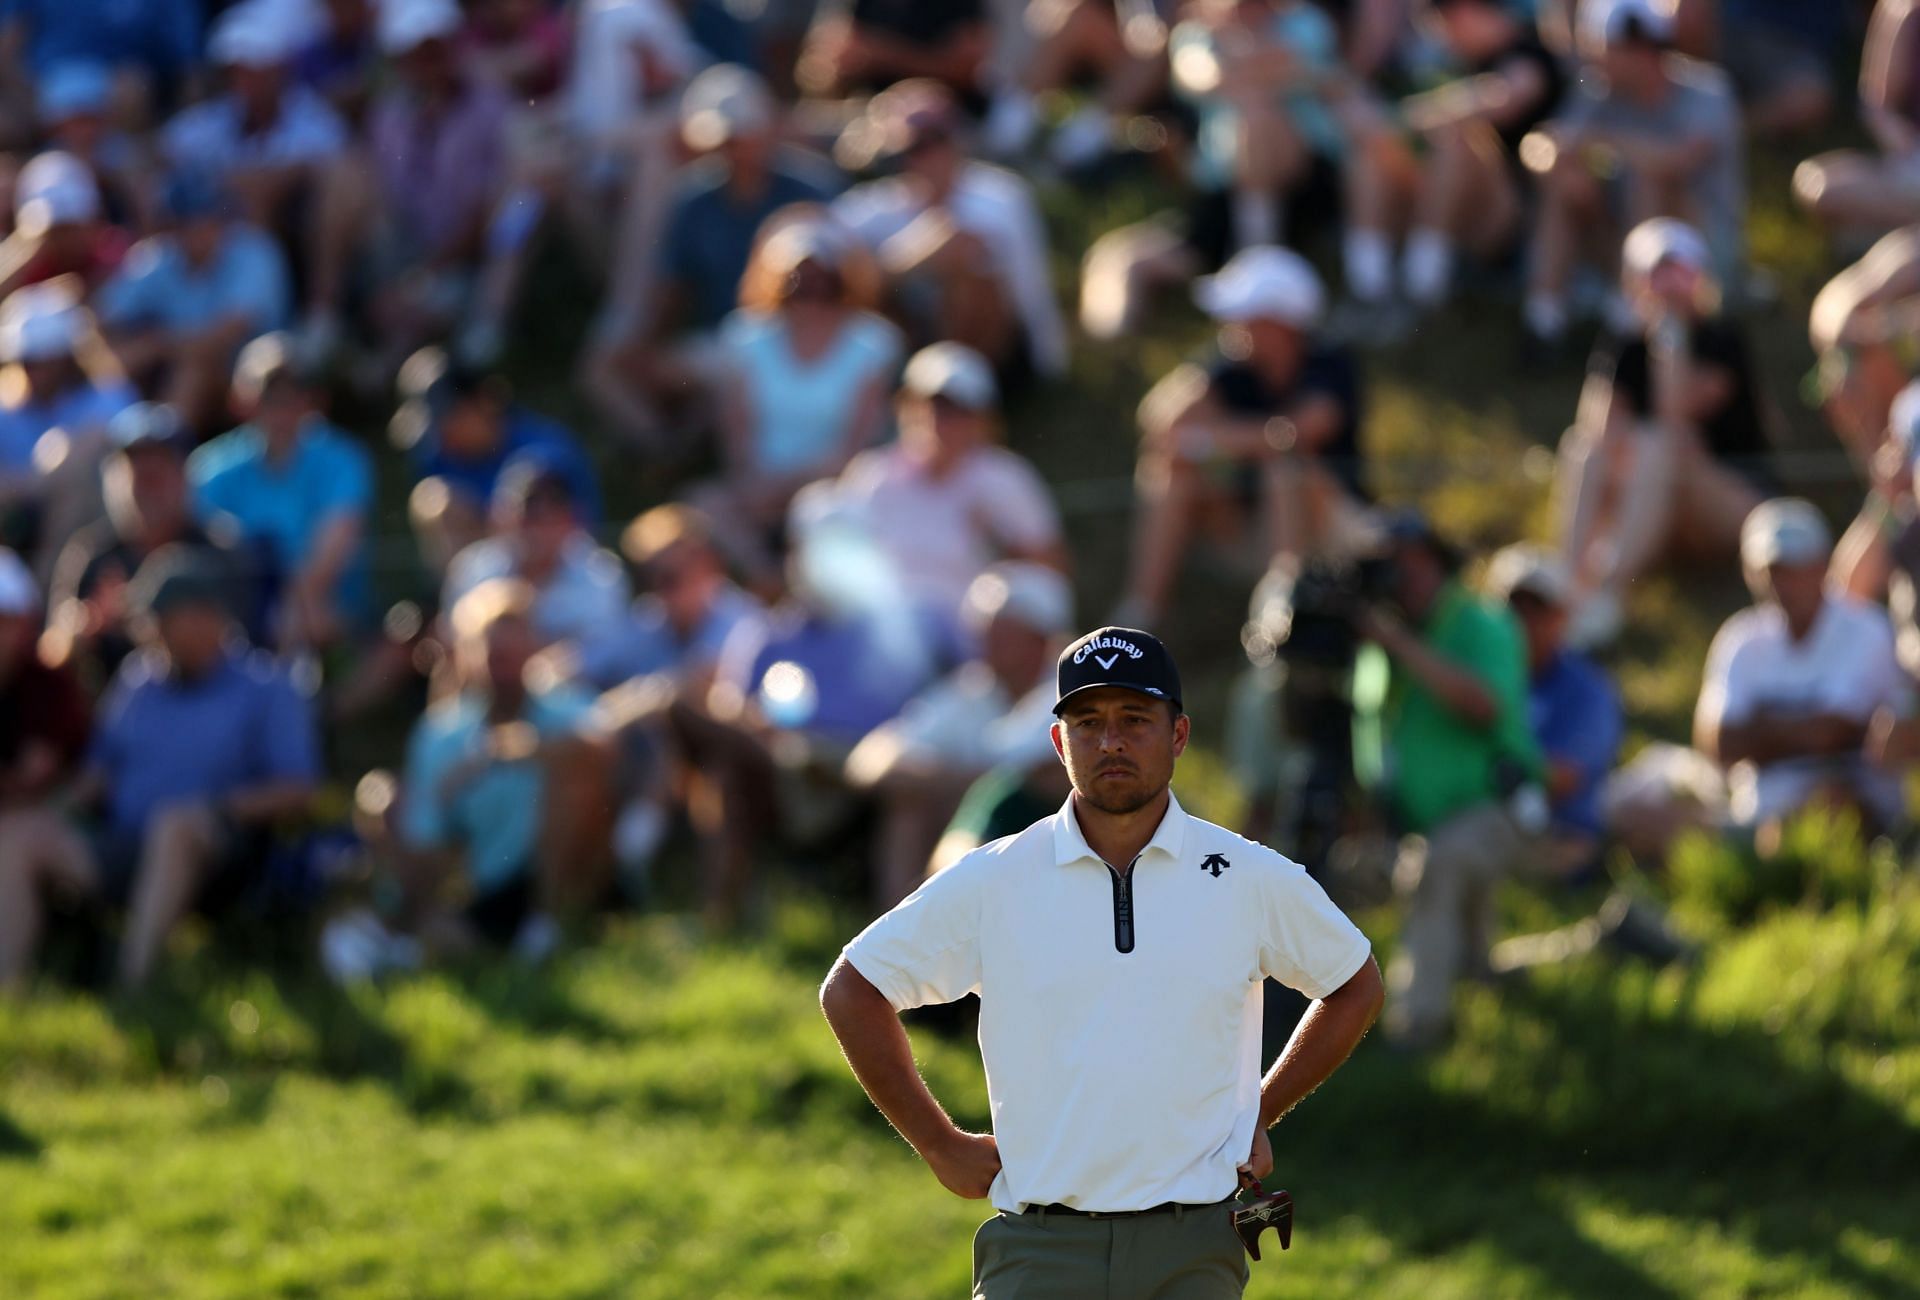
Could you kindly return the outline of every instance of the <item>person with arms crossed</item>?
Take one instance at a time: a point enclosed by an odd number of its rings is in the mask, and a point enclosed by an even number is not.
[[[1263,1178],[1274,1165],[1267,1129],[1335,1071],[1374,1020],[1384,994],[1368,941],[1295,862],[1184,812],[1167,785],[1190,736],[1176,668],[1162,643],[1138,630],[1105,627],[1073,643],[1060,656],[1053,745],[1074,786],[1063,808],[1020,834],[988,844],[937,875],[849,944],[822,987],[822,1007],[861,1085],[949,1190],[969,1198],[989,1196],[998,1213],[975,1238],[973,1296],[993,1300],[1048,1296],[1240,1296],[1249,1274],[1226,1206],[1243,1174]],[[961,1131],[923,1083],[895,1012],[979,993],[980,1039],[994,1123],[991,1135]],[[1262,977],[1273,976],[1315,999],[1272,1070],[1259,1078]]]

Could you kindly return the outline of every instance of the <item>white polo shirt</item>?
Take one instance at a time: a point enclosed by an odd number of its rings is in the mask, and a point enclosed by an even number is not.
[[[969,854],[872,924],[845,949],[848,961],[900,1010],[980,994],[979,1037],[1002,1168],[990,1198],[1002,1210],[1057,1203],[1099,1212],[1135,1211],[1165,1202],[1212,1203],[1233,1194],[1257,1124],[1263,975],[1317,998],[1333,993],[1363,966],[1371,945],[1297,863],[1210,823],[1191,817],[1173,800],[1151,841],[1123,878],[1088,848],[1070,801],[1054,816]]]

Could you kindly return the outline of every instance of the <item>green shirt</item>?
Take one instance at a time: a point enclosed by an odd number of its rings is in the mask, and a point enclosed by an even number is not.
[[[1356,776],[1371,790],[1385,793],[1407,830],[1422,833],[1500,793],[1495,771],[1503,757],[1537,779],[1545,770],[1528,724],[1526,651],[1522,632],[1508,609],[1482,600],[1454,581],[1443,588],[1420,636],[1427,648],[1474,674],[1496,698],[1497,716],[1492,726],[1477,728],[1454,714],[1409,674],[1395,670],[1388,655],[1377,645],[1364,646],[1356,662],[1354,684]]]

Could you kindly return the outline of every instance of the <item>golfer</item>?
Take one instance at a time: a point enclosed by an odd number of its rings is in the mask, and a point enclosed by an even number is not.
[[[973,1297],[989,1300],[1108,1297],[1196,1300],[1241,1296],[1249,1270],[1228,1213],[1241,1169],[1263,1178],[1273,1167],[1267,1130],[1343,1063],[1378,1012],[1383,992],[1368,941],[1295,862],[1182,811],[1168,784],[1190,735],[1176,669],[1164,646],[1143,631],[1104,627],[1069,646],[1059,659],[1053,742],[1074,787],[1065,807],[1019,834],[985,845],[934,878],[850,943],[822,987],[822,1006],[861,1085],[947,1188],[966,1198],[990,1197],[998,1213],[975,1236]],[[991,1135],[961,1131],[919,1077],[898,1012],[972,993],[981,996],[979,1035],[993,1118]],[[1271,1072],[1259,1078],[1262,976],[1271,976],[1315,999]]]

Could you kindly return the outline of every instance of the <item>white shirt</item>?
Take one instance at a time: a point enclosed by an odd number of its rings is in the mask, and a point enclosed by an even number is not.
[[[1205,1205],[1231,1196],[1257,1127],[1263,975],[1319,999],[1339,989],[1368,959],[1370,943],[1297,863],[1184,812],[1175,800],[1126,878],[1104,865],[1086,844],[1070,801],[1054,816],[969,854],[867,928],[846,949],[847,960],[899,1010],[980,994],[979,1035],[1002,1170],[991,1185],[991,1202],[1003,1211],[1056,1203],[1103,1212],[1139,1210],[1168,1201]]]
[[[938,617],[948,618],[959,608],[970,582],[1007,549],[1030,552],[1055,544],[1062,534],[1058,512],[1047,485],[1028,461],[997,445],[976,449],[942,478],[933,478],[912,454],[897,443],[862,453],[844,470],[836,495],[857,517],[869,536],[891,562],[910,596]]]
[[[589,141],[605,145],[621,132],[649,105],[641,76],[643,58],[674,82],[684,81],[699,65],[699,55],[677,11],[665,0],[589,0],[579,9],[571,71],[568,78],[567,113],[576,132]]]
[[[1783,611],[1773,603],[1750,608],[1733,615],[1715,636],[1704,671],[1700,708],[1703,717],[1731,724],[1745,723],[1762,711],[1809,716],[1831,714],[1866,722],[1879,707],[1897,704],[1903,689],[1891,627],[1883,608],[1829,593],[1807,636],[1796,644],[1789,635]],[[1790,813],[1806,802],[1822,784],[1838,779],[1857,789],[1870,806],[1889,812],[1898,808],[1898,783],[1891,774],[1872,768],[1858,755],[1788,760],[1759,768],[1749,762],[1737,765],[1728,772],[1731,811],[1738,822],[1748,824]]]
[[[974,160],[964,165],[946,207],[957,227],[981,240],[991,251],[1005,292],[1021,318],[1035,370],[1048,377],[1064,373],[1068,358],[1067,332],[1052,292],[1045,231],[1030,186],[1012,171]],[[913,187],[903,178],[887,178],[855,187],[833,204],[836,218],[875,252],[902,233],[927,210]]]
[[[985,770],[1004,763],[1030,764],[1053,755],[1049,736],[1057,690],[1051,666],[1042,682],[1016,701],[984,661],[974,661],[964,664],[914,697],[896,718],[876,729],[898,743],[903,757],[964,770]]]
[[[546,641],[586,642],[626,619],[630,596],[626,575],[617,556],[593,543],[591,536],[581,531],[568,541],[557,568],[543,584],[536,584],[532,617],[537,633]],[[488,580],[521,576],[519,557],[511,537],[498,536],[480,539],[460,551],[450,563],[442,592],[442,610],[451,611],[462,597]]]

